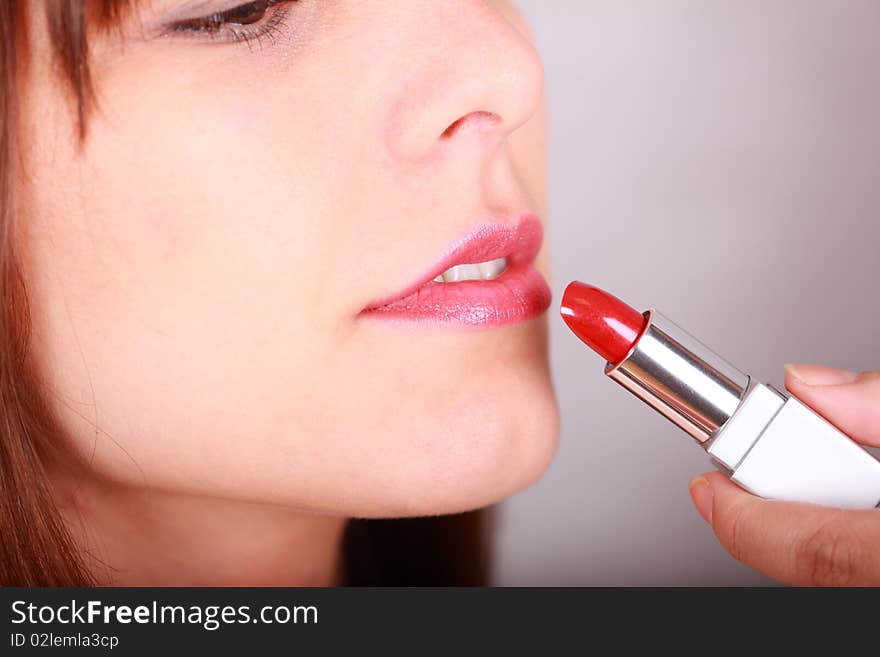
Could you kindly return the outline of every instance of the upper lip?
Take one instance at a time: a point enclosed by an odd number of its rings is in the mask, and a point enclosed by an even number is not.
[[[477,226],[453,245],[425,274],[401,291],[371,304],[365,310],[370,310],[386,306],[409,296],[421,288],[432,283],[435,278],[455,265],[486,262],[501,258],[508,258],[508,268],[523,264],[528,265],[532,263],[540,250],[543,240],[543,228],[539,219],[531,213],[522,217],[518,223],[485,223]]]

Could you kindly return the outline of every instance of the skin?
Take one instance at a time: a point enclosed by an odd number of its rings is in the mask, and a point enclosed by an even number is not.
[[[194,36],[150,37],[164,20],[232,8],[234,0],[217,0],[208,10],[186,14],[189,0],[155,0],[121,31],[96,39],[92,62],[99,104],[80,148],[68,92],[52,73],[47,37],[36,20],[31,27],[32,56],[24,102],[23,168],[17,187],[24,212],[17,236],[30,297],[36,364],[81,470],[55,467],[59,501],[77,538],[87,547],[99,577],[120,584],[324,584],[338,581],[339,542],[346,517],[394,517],[460,512],[494,503],[529,485],[545,470],[555,449],[559,420],[548,369],[545,318],[496,329],[363,322],[359,310],[411,283],[457,239],[484,221],[531,211],[545,217],[543,69],[522,20],[507,2],[479,0],[362,2],[302,0],[272,44],[222,44]],[[537,268],[548,274],[544,251]]]
[[[712,527],[722,545],[738,560],[786,584],[801,586],[880,586],[880,510],[841,510],[806,504],[762,500],[747,493],[719,473],[711,472],[691,480],[690,491],[697,510]],[[867,446],[880,447],[880,371],[856,373],[812,365],[792,365],[787,367],[786,386],[794,394],[855,440]]]

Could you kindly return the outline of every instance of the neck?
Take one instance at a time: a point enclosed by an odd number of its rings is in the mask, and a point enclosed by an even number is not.
[[[346,518],[313,514],[285,507],[103,484],[79,481],[57,486],[62,514],[99,583],[121,586],[327,586],[340,584],[342,576],[341,549]]]

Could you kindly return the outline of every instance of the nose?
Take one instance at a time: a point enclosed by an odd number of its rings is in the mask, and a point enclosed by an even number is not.
[[[420,55],[407,65],[403,83],[400,87],[388,121],[387,145],[396,157],[407,160],[417,160],[427,157],[445,142],[478,137],[498,142],[525,123],[539,107],[544,81],[543,65],[523,26],[515,24],[516,18],[499,10],[496,0],[456,0],[456,2],[420,2],[422,24],[429,27],[417,31],[422,40],[412,49]]]

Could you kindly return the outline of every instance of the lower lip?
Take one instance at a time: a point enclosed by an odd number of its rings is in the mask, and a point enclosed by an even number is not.
[[[522,322],[543,315],[551,305],[552,293],[544,277],[530,264],[521,263],[509,267],[499,278],[487,281],[466,281],[455,283],[443,283],[431,282],[411,294],[388,305],[368,310],[362,314],[366,317],[414,322],[485,327],[497,327]]]

